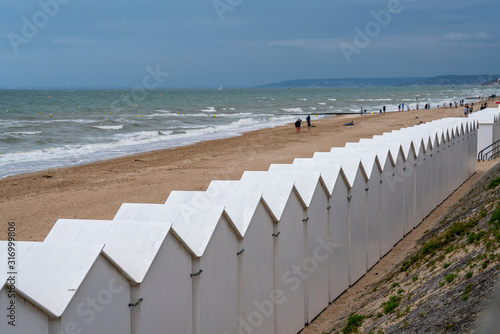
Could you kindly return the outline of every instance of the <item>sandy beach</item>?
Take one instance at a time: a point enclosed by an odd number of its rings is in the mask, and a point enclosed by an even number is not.
[[[291,163],[294,158],[310,158],[315,152],[326,151],[335,146],[343,146],[347,142],[353,142],[389,131],[445,117],[463,117],[463,107],[388,113],[330,117],[318,121],[313,117],[314,128],[302,128],[298,135],[293,125],[289,125],[249,132],[237,137],[202,142],[187,146],[145,153],[78,166],[44,171],[8,177],[0,180],[0,223],[6,228],[0,228],[0,240],[6,240],[7,222],[16,221],[17,240],[42,241],[58,219],[112,219],[122,203],[164,203],[172,190],[205,190],[211,180],[239,180],[244,170],[267,170],[271,163]],[[354,126],[342,126],[349,121],[354,121]],[[488,101],[490,106],[494,106],[494,101]],[[481,103],[476,103],[476,109]]]

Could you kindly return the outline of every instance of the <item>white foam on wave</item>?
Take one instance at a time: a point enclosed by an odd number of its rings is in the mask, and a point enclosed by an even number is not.
[[[154,118],[165,118],[171,115],[170,113],[154,113],[152,114],[147,114],[141,115],[142,117],[151,119]]]
[[[280,110],[287,112],[301,112],[303,111],[302,108],[298,107],[299,108],[283,108]]]
[[[368,102],[385,101],[391,101],[394,99],[386,98],[369,98],[365,99],[356,99],[356,101]]]
[[[31,136],[35,135],[40,134],[43,132],[41,131],[20,131],[16,132],[11,132],[5,133],[5,136],[11,136],[15,137],[24,136]]]
[[[91,126],[98,129],[107,130],[118,130],[123,129],[123,125],[112,125],[106,126],[102,125],[104,126]]]
[[[320,102],[316,104],[320,105],[324,105],[322,106],[326,105],[326,103]]]
[[[90,144],[68,145],[60,147],[48,147],[27,152],[20,152],[0,154],[0,178],[9,175],[39,170],[80,164],[152,150],[185,145],[205,140],[222,138],[239,135],[243,132],[280,125],[294,121],[294,116],[280,116],[270,117],[268,113],[265,118],[242,118],[228,124],[190,127],[181,132],[170,130],[141,131],[122,134],[116,134],[108,138],[107,142]]]
[[[212,112],[210,113],[216,112],[216,111],[215,107],[207,107],[206,109],[202,109],[199,111],[206,112]]]
[[[336,99],[334,98],[330,98],[327,100],[332,101],[336,101]]]

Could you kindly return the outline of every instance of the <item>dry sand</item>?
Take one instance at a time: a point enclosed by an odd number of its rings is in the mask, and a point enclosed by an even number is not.
[[[16,225],[17,240],[42,241],[58,219],[112,219],[122,203],[164,203],[172,190],[205,190],[211,180],[239,180],[244,170],[267,170],[271,163],[292,163],[294,158],[310,158],[317,151],[329,151],[332,146],[343,146],[347,142],[353,142],[389,131],[445,117],[463,117],[463,109],[437,109],[376,114],[331,117],[313,122],[316,126],[309,130],[303,127],[299,135],[291,125],[249,132],[237,137],[202,142],[187,146],[151,152],[72,167],[63,168],[13,176],[0,180],[0,240],[6,240],[7,222],[14,221]],[[355,125],[348,127],[342,125],[352,120]]]

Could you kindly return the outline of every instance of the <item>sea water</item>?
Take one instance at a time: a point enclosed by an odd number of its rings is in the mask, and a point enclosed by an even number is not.
[[[0,90],[0,178],[22,173],[87,163],[142,152],[191,144],[198,141],[235,136],[247,131],[287,124],[311,114],[312,121],[330,114],[339,113],[358,113],[361,108],[366,109],[368,113],[377,113],[385,105],[388,111],[396,111],[401,103],[415,110],[417,102],[422,110],[427,102],[433,107],[465,98],[497,94],[497,89],[480,87],[370,87],[364,88],[280,88],[218,89],[118,90]]]

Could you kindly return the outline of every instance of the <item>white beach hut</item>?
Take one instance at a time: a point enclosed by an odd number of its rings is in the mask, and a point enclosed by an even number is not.
[[[469,164],[467,172],[469,177],[475,173],[477,165],[477,154],[478,156],[477,147],[477,122],[474,120],[468,120],[465,124],[465,130],[466,140],[468,144],[469,160]]]
[[[457,179],[461,180],[455,184],[457,188],[464,182],[469,178],[469,164],[470,154],[467,135],[467,122],[460,122],[458,129],[458,134],[459,136],[458,141],[458,145],[456,155],[456,159],[461,162],[457,171]]]
[[[326,249],[329,256],[328,267],[329,265],[329,298],[330,302],[334,300],[344,292],[349,286],[348,266],[349,252],[349,248],[348,239],[349,235],[348,226],[348,206],[347,201],[349,184],[340,164],[324,163],[311,159],[296,158],[292,164],[274,164],[270,166],[269,170],[274,172],[285,171],[292,171],[301,173],[305,170],[311,172],[319,172],[327,189],[329,195],[328,212],[328,233],[326,239],[328,247]]]
[[[130,280],[130,319],[132,333],[192,333],[192,322],[191,313],[192,309],[191,286],[191,281],[187,279],[191,269],[191,256],[171,230],[171,223],[143,221],[131,221],[67,220],[58,220],[46,238],[44,242],[60,242],[64,241],[89,244],[93,243],[104,244],[103,255],[120,270],[123,275]]]
[[[479,152],[488,147],[499,140],[500,140],[500,109],[496,108],[489,108],[479,111],[470,115],[470,119],[476,120],[478,124],[478,128],[477,151]],[[488,155],[491,156],[491,153]]]
[[[390,217],[386,215],[387,222],[391,224],[390,230],[392,243],[391,248],[403,238],[405,230],[404,200],[405,198],[405,180],[404,176],[405,156],[400,143],[396,142],[390,142],[382,140],[366,139],[360,139],[359,143],[368,150],[376,152],[383,168],[383,185],[385,188],[384,182],[387,183],[391,193],[387,198],[389,205],[388,209],[390,213]],[[387,163],[386,151],[390,152],[389,162],[392,164]],[[382,161],[386,162],[385,165]]]
[[[372,141],[379,145],[385,145],[390,148],[395,156],[395,151],[399,151],[402,158],[399,164],[396,165],[396,176],[397,183],[403,188],[402,207],[403,211],[402,213],[403,235],[409,234],[415,225],[415,182],[416,184],[415,164],[416,158],[412,140],[408,140],[405,135],[397,134],[390,135],[389,133],[382,136],[373,136]]]
[[[436,184],[438,184],[436,206],[440,203],[447,197],[475,171],[475,164],[472,157],[476,149],[472,147],[476,139],[474,128],[469,119],[461,118],[450,118],[428,123],[425,129],[430,135],[434,142],[433,154],[440,159],[433,159],[433,163],[437,164],[438,175]]]
[[[457,145],[456,145],[458,137],[457,128],[455,122],[442,122],[442,127],[447,129],[447,133],[448,137],[445,147],[445,156],[446,162],[445,181],[445,199],[457,188],[454,184],[456,179],[456,175],[457,167],[466,161],[459,162],[455,160],[455,154]]]
[[[429,184],[425,180],[431,175],[424,172],[429,172],[427,165],[426,149],[423,137],[415,135],[412,129],[402,129],[402,130],[384,134],[383,137],[398,141],[401,145],[405,156],[405,165],[402,174],[405,179],[405,214],[407,218],[406,234],[417,226],[427,214],[425,214],[425,197],[426,186],[429,187]]]
[[[316,152],[313,156],[314,160],[325,163],[341,164],[341,165],[350,186],[348,196],[349,256],[349,284],[352,285],[362,277],[366,273],[367,267],[367,238],[366,193],[368,186],[368,176],[361,162],[360,158],[354,159],[347,156],[328,152]]]
[[[444,200],[446,191],[446,184],[448,177],[448,173],[447,148],[448,144],[445,140],[448,136],[448,129],[443,130],[443,125],[439,125],[434,123],[427,123],[417,127],[419,132],[428,136],[431,144],[428,148],[426,156],[428,158],[431,165],[431,172],[429,175],[431,179],[429,190],[426,193],[430,200],[429,210],[432,210]]]
[[[415,221],[417,225],[434,209],[431,204],[431,190],[433,186],[432,179],[432,163],[431,158],[432,144],[429,135],[425,135],[424,129],[425,125],[418,125],[414,127],[393,131],[395,133],[399,133],[401,136],[409,138],[403,140],[412,140],[416,157],[414,162],[415,180]],[[412,167],[408,166],[411,172]]]
[[[462,143],[461,139],[462,125],[468,120],[464,118],[451,118],[449,119],[445,119],[440,122],[436,122],[435,125],[448,129],[448,136],[447,141],[444,146],[446,159],[444,164],[445,168],[445,174],[447,175],[444,192],[445,192],[443,200],[451,194],[459,185],[465,181],[467,175],[463,171],[468,169],[469,157],[469,150],[465,143]],[[475,140],[474,132],[469,140]]]
[[[467,128],[469,127],[469,123],[474,122],[467,118],[452,118],[448,120],[451,124],[455,123],[454,127],[455,131],[455,139],[453,142],[453,149],[452,158],[454,165],[451,170],[453,175],[452,176],[451,184],[452,192],[470,177],[469,170],[469,165],[473,158],[475,160],[474,152],[471,152],[469,148],[469,141],[475,142],[476,137],[473,131],[469,137]]]
[[[469,171],[469,176],[473,175],[476,171],[478,154],[477,147],[478,135],[477,131],[478,129],[477,120],[469,120],[466,124],[466,131],[467,141],[469,145],[468,150],[469,148],[469,168],[468,173]]]
[[[436,207],[446,199],[445,190],[446,164],[445,150],[446,146],[446,140],[445,135],[440,127],[433,126],[429,126],[430,131],[430,135],[434,140],[432,155],[433,167],[433,174],[435,185],[436,185],[435,194],[436,197],[434,207]]]
[[[216,206],[198,207],[192,198],[185,198],[182,192],[172,192],[167,200],[167,204],[139,204],[123,203],[113,220],[165,222],[173,222],[172,230],[192,256],[192,267],[190,273],[185,273],[186,280],[192,279],[192,301],[193,334],[199,334],[207,332],[214,333],[237,333],[237,324],[238,308],[236,295],[238,291],[237,272],[238,261],[235,253],[238,243],[235,227],[222,206]]]
[[[26,301],[30,302],[33,307],[24,302],[21,308],[23,312],[29,309],[29,316],[25,319],[17,319],[21,322],[26,320],[27,324],[19,325],[28,329],[38,325],[42,333],[48,328],[50,333],[130,333],[129,306],[130,297],[127,280],[116,270],[114,266],[101,255],[103,245],[87,244],[70,244],[27,242],[16,242],[17,281],[16,286],[17,293]],[[0,241],[0,254],[7,260],[7,242]],[[33,309],[39,309],[46,317]],[[48,318],[48,326],[42,322]],[[2,309],[7,309],[7,305],[2,305]],[[38,330],[25,333],[38,333]]]
[[[441,175],[445,179],[437,184],[442,186],[440,199],[439,203],[451,194],[468,176],[469,151],[468,146],[473,137],[468,138],[464,127],[469,121],[464,118],[449,118],[429,123],[429,126],[431,135],[435,134],[438,142],[437,147],[438,155],[444,156],[439,160]]]
[[[451,145],[451,155],[450,159],[451,163],[449,173],[450,171],[450,191],[452,192],[460,186],[468,177],[467,172],[469,161],[469,153],[468,146],[466,141],[465,128],[467,122],[467,118],[452,118],[447,121],[452,125],[454,134]]]
[[[470,151],[472,158],[471,156],[470,175],[472,175],[476,172],[477,168],[477,159],[478,153],[477,149],[478,135],[478,125],[477,121],[473,121],[470,123],[468,123],[469,127],[469,135],[472,139],[469,140],[469,143],[471,143],[471,147],[469,147],[469,151]]]
[[[462,126],[464,118],[451,118],[442,124],[449,128],[450,139],[447,146],[448,150],[448,184],[447,189],[448,195],[460,186],[464,180],[462,175],[463,168],[464,170],[468,163],[467,156],[468,151],[464,149],[462,142]]]
[[[265,182],[269,181],[284,182],[292,180],[305,203],[306,207],[304,213],[303,222],[305,237],[304,262],[306,291],[305,299],[306,309],[306,324],[311,321],[324,309],[328,306],[329,302],[328,294],[329,288],[329,268],[327,258],[318,257],[318,249],[324,248],[323,245],[327,243],[326,237],[328,234],[328,201],[329,193],[319,172],[306,171],[305,169],[300,172],[296,171],[290,171],[285,165],[283,170],[262,172],[252,171],[248,171],[244,172],[241,181],[254,181]]]
[[[426,194],[429,196],[429,205],[430,211],[434,210],[439,204],[439,175],[439,159],[438,157],[440,141],[437,134],[430,131],[430,128],[427,128],[427,133],[430,143],[427,155],[429,157],[430,169],[431,170],[429,175],[430,181],[430,187]]]
[[[278,222],[274,224],[273,242],[274,248],[274,292],[278,295],[274,298],[275,308],[275,333],[295,333],[301,330],[306,322],[304,249],[305,245],[304,240],[305,236],[303,222],[303,212],[305,208],[305,204],[293,182],[289,179],[282,182],[273,181],[266,182],[258,181],[212,181],[206,192],[214,192],[220,190],[231,193],[238,193],[242,191],[262,193],[262,197]],[[240,319],[241,323],[248,324],[252,329],[258,327],[260,322],[248,321],[250,319]]]
[[[241,333],[273,333],[275,324],[274,310],[275,298],[273,293],[274,289],[274,242],[273,238],[274,224],[277,220],[265,201],[263,200],[261,192],[253,192],[243,186],[240,191],[226,191],[223,187],[224,183],[219,184],[215,183],[206,191],[174,192],[174,196],[180,196],[191,199],[198,209],[203,209],[209,206],[223,206],[238,231],[239,242],[237,247],[234,251],[238,258],[238,293],[235,297],[238,302],[238,326]]]
[[[465,123],[465,129],[468,145],[469,143],[469,157],[470,159],[469,164],[469,168],[468,172],[469,176],[473,175],[476,171],[477,165],[478,150],[477,152],[478,132],[478,124],[476,120],[468,119]]]
[[[10,270],[3,270],[2,275],[0,290],[0,305],[5,314],[3,318],[0,322],[0,333],[5,334],[24,334],[28,333],[45,334],[49,334],[49,318],[47,314],[24,298],[21,292],[16,290],[15,284],[17,283],[17,279],[14,275],[14,279],[8,275],[3,275]]]
[[[359,145],[350,147],[347,143],[344,148],[332,148],[330,152],[348,156],[358,156],[368,177],[366,192],[366,218],[367,224],[366,228],[367,238],[367,270],[371,269],[381,258],[381,199],[381,195],[382,167],[376,153],[364,151]]]
[[[468,159],[468,149],[463,141],[464,135],[463,127],[469,120],[465,118],[450,118],[446,119],[443,119],[442,124],[448,127],[450,135],[450,140],[448,144],[449,151],[448,154],[449,166],[448,171],[449,175],[448,186],[447,190],[450,194],[464,182],[466,178],[464,177],[465,173],[463,171],[467,169]]]
[[[396,217],[400,217],[402,210],[394,204],[397,198],[404,196],[401,187],[396,187],[397,183],[395,176],[395,168],[396,164],[389,149],[385,146],[381,145],[372,145],[368,139],[365,143],[346,143],[346,148],[361,150],[368,153],[372,152],[376,154],[382,169],[382,173],[380,183],[380,206],[381,210],[380,217],[380,256],[382,257],[390,251],[397,241],[399,237],[399,233],[395,233]]]

